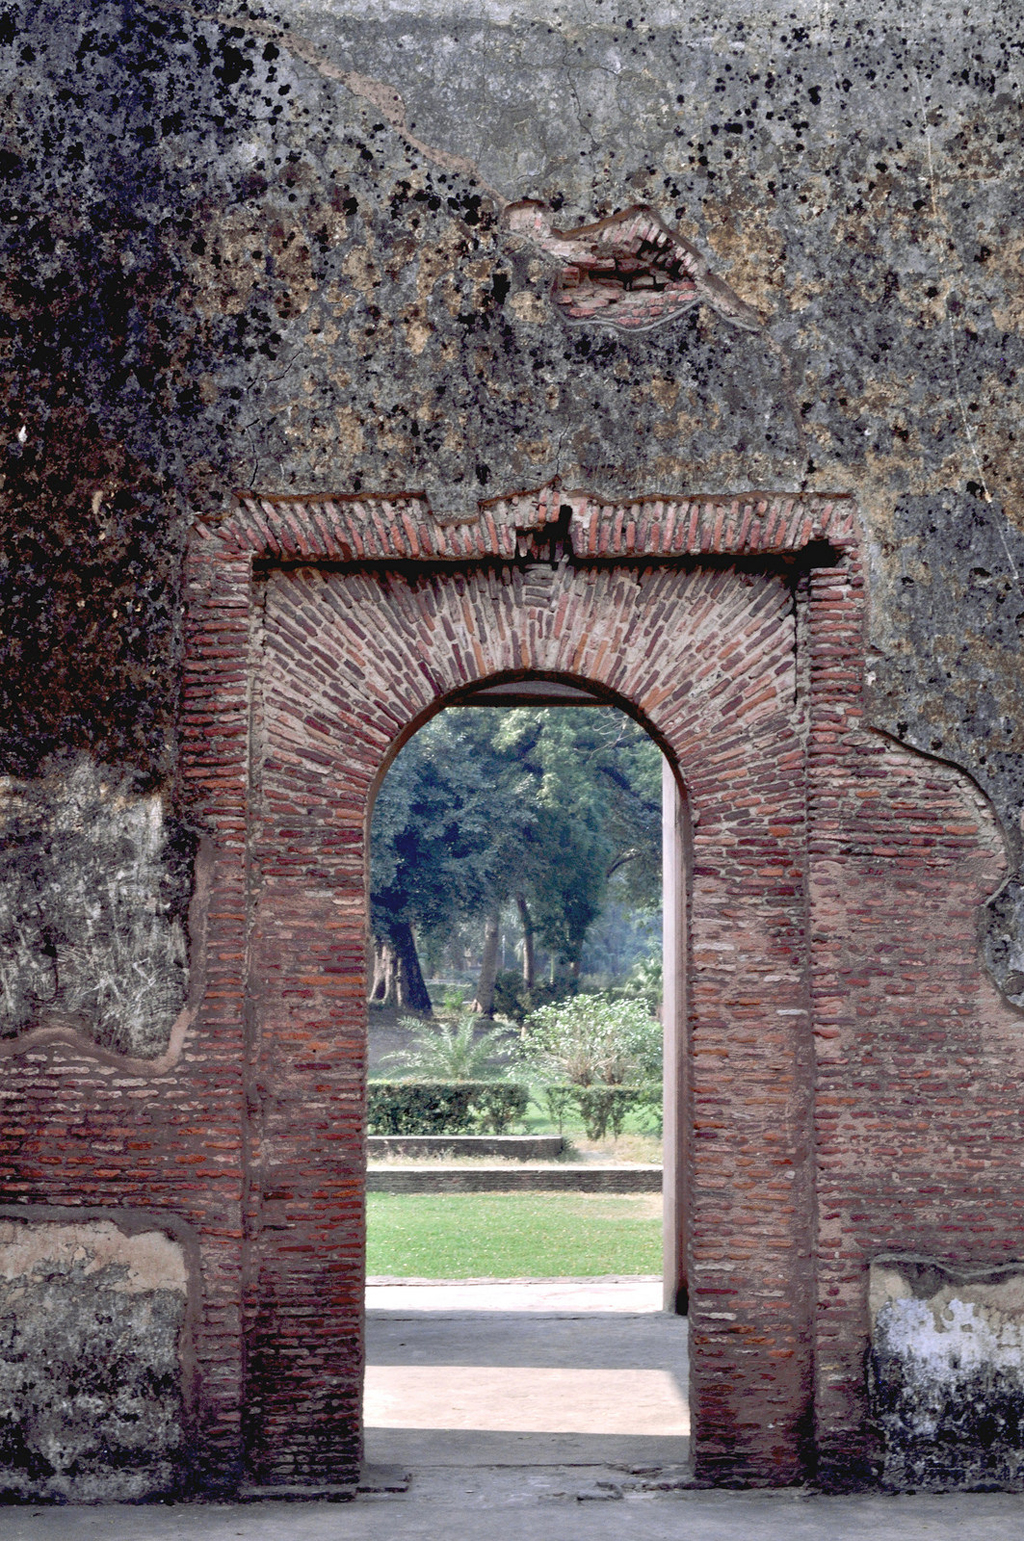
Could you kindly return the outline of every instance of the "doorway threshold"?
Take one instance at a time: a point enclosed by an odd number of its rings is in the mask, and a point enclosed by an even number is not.
[[[616,1278],[373,1283],[367,1287],[366,1459],[374,1463],[400,1464],[416,1469],[443,1467],[612,1467],[622,1475],[684,1470],[689,1457],[687,1321],[661,1311],[660,1279]]]

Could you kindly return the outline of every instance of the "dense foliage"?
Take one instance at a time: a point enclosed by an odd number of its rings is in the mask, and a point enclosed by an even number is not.
[[[399,960],[399,986],[392,997],[417,1009],[430,1009],[420,990],[417,945],[430,947],[448,938],[457,921],[482,918],[488,926],[476,1006],[490,1015],[494,1007],[497,919],[504,907],[515,905],[523,937],[525,988],[534,991],[533,950],[537,945],[577,974],[587,933],[601,912],[612,883],[620,906],[656,908],[660,898],[660,752],[640,726],[617,710],[546,708],[490,709],[468,708],[444,710],[421,730],[397,756],[379,793],[372,822],[371,917],[379,958],[389,946]],[[375,982],[376,997],[386,999],[392,985],[381,976]]]
[[[581,995],[537,1010],[523,1023],[517,1058],[544,1082],[573,1084],[581,1086],[617,1086],[660,1081],[662,1066],[662,1028],[642,999],[616,999],[598,995]]]
[[[367,1118],[369,1134],[418,1134],[505,1133],[525,1114],[529,1101],[529,1088],[524,1084],[509,1082],[369,1081],[367,1093]]]
[[[560,1129],[571,1110],[580,1116],[589,1139],[603,1139],[607,1133],[620,1134],[627,1114],[644,1109],[660,1128],[662,1093],[661,1082],[663,1051],[662,1029],[641,995],[631,998],[584,994],[535,1010],[523,1023],[516,1057],[531,1080],[543,1083],[549,1113]]]

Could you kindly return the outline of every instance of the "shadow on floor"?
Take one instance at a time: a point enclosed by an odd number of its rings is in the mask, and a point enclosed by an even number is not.
[[[406,1464],[413,1469],[486,1465],[680,1466],[689,1454],[687,1321],[658,1312],[584,1311],[579,1313],[495,1310],[403,1309],[367,1311],[366,1457],[371,1463]]]

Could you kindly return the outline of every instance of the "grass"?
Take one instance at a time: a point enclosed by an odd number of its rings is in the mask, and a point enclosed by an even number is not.
[[[626,1131],[618,1136],[607,1135],[602,1141],[593,1141],[581,1133],[575,1133],[570,1136],[572,1146],[578,1157],[597,1158],[605,1162],[636,1162],[661,1165],[663,1158],[663,1143],[661,1134],[646,1132],[638,1133]]]
[[[435,1278],[539,1278],[653,1274],[661,1272],[661,1197],[655,1194],[615,1195],[576,1193],[478,1194],[368,1194],[368,1273],[372,1276]]]

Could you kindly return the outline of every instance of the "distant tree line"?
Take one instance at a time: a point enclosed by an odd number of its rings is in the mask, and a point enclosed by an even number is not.
[[[646,909],[660,903],[660,752],[639,725],[615,708],[452,708],[433,718],[397,755],[378,794],[372,825],[371,918],[374,959],[371,999],[425,1012],[432,1010],[420,960],[420,947],[436,948],[466,919],[483,919],[482,953],[473,1009],[492,1016],[502,914],[514,906],[521,932],[523,985],[533,988],[538,947],[577,974],[587,932],[600,913],[612,881],[618,903]]]

